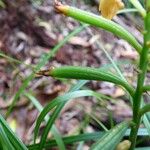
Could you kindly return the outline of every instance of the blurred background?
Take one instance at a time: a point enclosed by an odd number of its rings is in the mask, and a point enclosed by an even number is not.
[[[72,31],[83,24],[71,18],[59,14],[53,9],[54,1],[50,0],[0,0],[0,53],[10,57],[0,57],[0,109],[1,113],[5,114],[12,101],[14,96],[24,81],[24,79],[32,73],[32,67],[40,61],[42,54],[47,54]],[[111,61],[115,62],[120,69],[122,73],[128,81],[134,85],[137,73],[135,65],[136,66],[138,55],[136,52],[128,43],[106,31],[92,27],[86,27],[78,34],[69,39],[69,41],[60,48],[53,58],[49,60],[47,64],[41,69],[46,69],[52,66],[57,67],[67,65],[97,67],[104,67],[104,68],[115,72]],[[120,122],[126,119],[130,119],[132,115],[130,104],[128,99],[128,95],[124,92],[122,88],[116,86],[110,83],[93,81],[86,84],[83,89],[91,89],[101,93],[107,101],[103,102],[99,102],[90,97],[82,98],[67,104],[63,110],[60,117],[56,120],[56,125],[62,135],[74,135],[81,133],[99,131],[103,130],[101,123],[102,123],[109,129],[115,124]],[[28,96],[21,95],[19,100],[8,119],[9,124],[21,139],[27,144],[32,142],[33,138],[33,132],[36,119],[38,115],[38,111],[34,108],[32,103],[28,100]],[[44,106],[54,98],[68,91],[71,86],[77,82],[76,80],[59,80],[48,77],[33,78],[25,92],[33,96]],[[141,32],[143,31],[143,23],[141,18],[137,13],[131,12],[133,13],[122,13],[114,17],[113,21],[114,21],[124,27],[135,36],[140,43],[143,41]],[[62,3],[69,5],[100,15],[98,10],[99,0],[63,0]],[[134,8],[131,4],[125,0],[126,8]],[[89,149],[90,143],[84,144],[84,149]],[[44,123],[40,130],[44,129]],[[74,148],[78,146],[78,144],[74,144]],[[52,134],[49,134],[49,138],[51,138]]]

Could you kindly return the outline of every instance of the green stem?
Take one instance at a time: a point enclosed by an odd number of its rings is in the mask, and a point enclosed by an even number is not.
[[[143,92],[145,92],[150,91],[150,85],[145,85],[143,88]]]
[[[142,109],[141,107],[140,112],[139,114],[141,117],[146,113],[150,111],[150,104],[145,105]]]
[[[150,1],[148,0],[146,0],[146,6],[147,12],[150,12]]]
[[[142,16],[145,17],[146,15],[146,11],[138,0],[130,0],[130,2],[134,5],[135,9],[136,7],[137,9]]]
[[[141,102],[143,91],[143,87],[146,74],[147,70],[148,62],[148,54],[150,46],[149,44],[150,38],[150,27],[149,29],[150,23],[150,13],[148,14],[147,14],[144,21],[145,21],[145,27],[144,42],[143,49],[141,53],[140,58],[139,68],[141,71],[138,76],[137,88],[136,89],[135,94],[133,98],[133,121],[134,125],[131,130],[130,138],[131,144],[130,150],[132,150],[134,149],[136,144],[137,134],[140,123],[141,118],[140,113],[140,108]]]

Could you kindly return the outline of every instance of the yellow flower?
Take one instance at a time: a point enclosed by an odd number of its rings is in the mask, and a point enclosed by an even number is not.
[[[111,19],[117,14],[118,10],[122,9],[123,7],[124,9],[124,2],[123,4],[122,0],[100,0],[99,11],[101,11],[101,15],[106,18],[109,19]]]
[[[129,140],[125,140],[121,142],[120,142],[116,148],[116,150],[129,150],[131,145],[131,142]]]

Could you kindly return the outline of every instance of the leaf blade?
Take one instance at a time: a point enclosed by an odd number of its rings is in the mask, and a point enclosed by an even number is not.
[[[2,146],[2,149],[7,150],[15,150],[8,138],[1,124],[0,125],[0,142],[1,146],[0,149]]]
[[[94,144],[92,146],[90,150],[101,150],[99,149],[107,150],[114,149],[123,137],[129,126],[129,123],[128,122],[124,122],[116,126],[105,134],[103,137]]]
[[[94,92],[90,90],[78,90],[80,91],[69,92],[52,100],[48,105],[46,105],[44,109],[40,114],[37,120],[34,132],[34,139],[36,139],[40,125],[44,118],[50,110],[57,106],[58,104],[60,108],[59,107],[60,111],[59,109],[58,111],[56,107],[57,114],[56,112],[54,119],[53,117],[50,122],[50,119],[49,122],[46,124],[50,124],[48,123],[52,124],[47,128],[49,129],[45,128],[45,130],[48,130],[45,132],[49,132],[47,131],[50,130],[51,127],[53,122],[55,121],[55,120],[62,108],[65,104],[68,101],[75,98],[86,96],[92,96],[96,97],[96,98],[101,100],[101,94]],[[44,139],[43,137],[40,139],[44,140],[43,139],[46,141],[45,136],[44,134]]]
[[[63,66],[65,67],[53,68],[49,70],[49,75],[53,77],[63,78],[72,79],[77,79],[88,80],[92,80],[105,81],[120,85],[124,87],[130,94],[131,95],[133,96],[134,92],[133,86],[132,88],[128,83],[128,82],[125,81],[121,79],[115,75],[112,74],[102,70],[94,68],[86,67],[69,66]]]
[[[3,128],[7,135],[10,135],[8,137],[11,142],[15,148],[15,149],[20,150],[29,150],[27,148],[23,143],[13,132],[10,128],[5,120],[1,115],[0,113],[0,122],[3,127]]]
[[[67,5],[61,5],[63,4],[57,5],[56,3],[55,7],[58,11],[64,14],[80,21],[97,27],[101,28],[113,33],[114,34],[122,38],[132,45],[137,51],[139,53],[141,52],[142,48],[142,47],[137,41],[133,35],[121,26],[114,22],[97,15],[90,13],[86,11],[81,10],[74,7],[71,7]]]

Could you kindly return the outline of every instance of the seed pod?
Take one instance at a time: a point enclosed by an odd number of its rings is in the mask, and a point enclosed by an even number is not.
[[[123,7],[124,9],[124,2],[123,4],[122,0],[100,0],[99,10],[101,13],[101,14],[104,18],[111,19],[117,14],[118,10],[122,9]]]
[[[116,150],[129,150],[130,146],[131,146],[131,142],[129,140],[125,140],[121,142],[120,142],[117,147]]]

